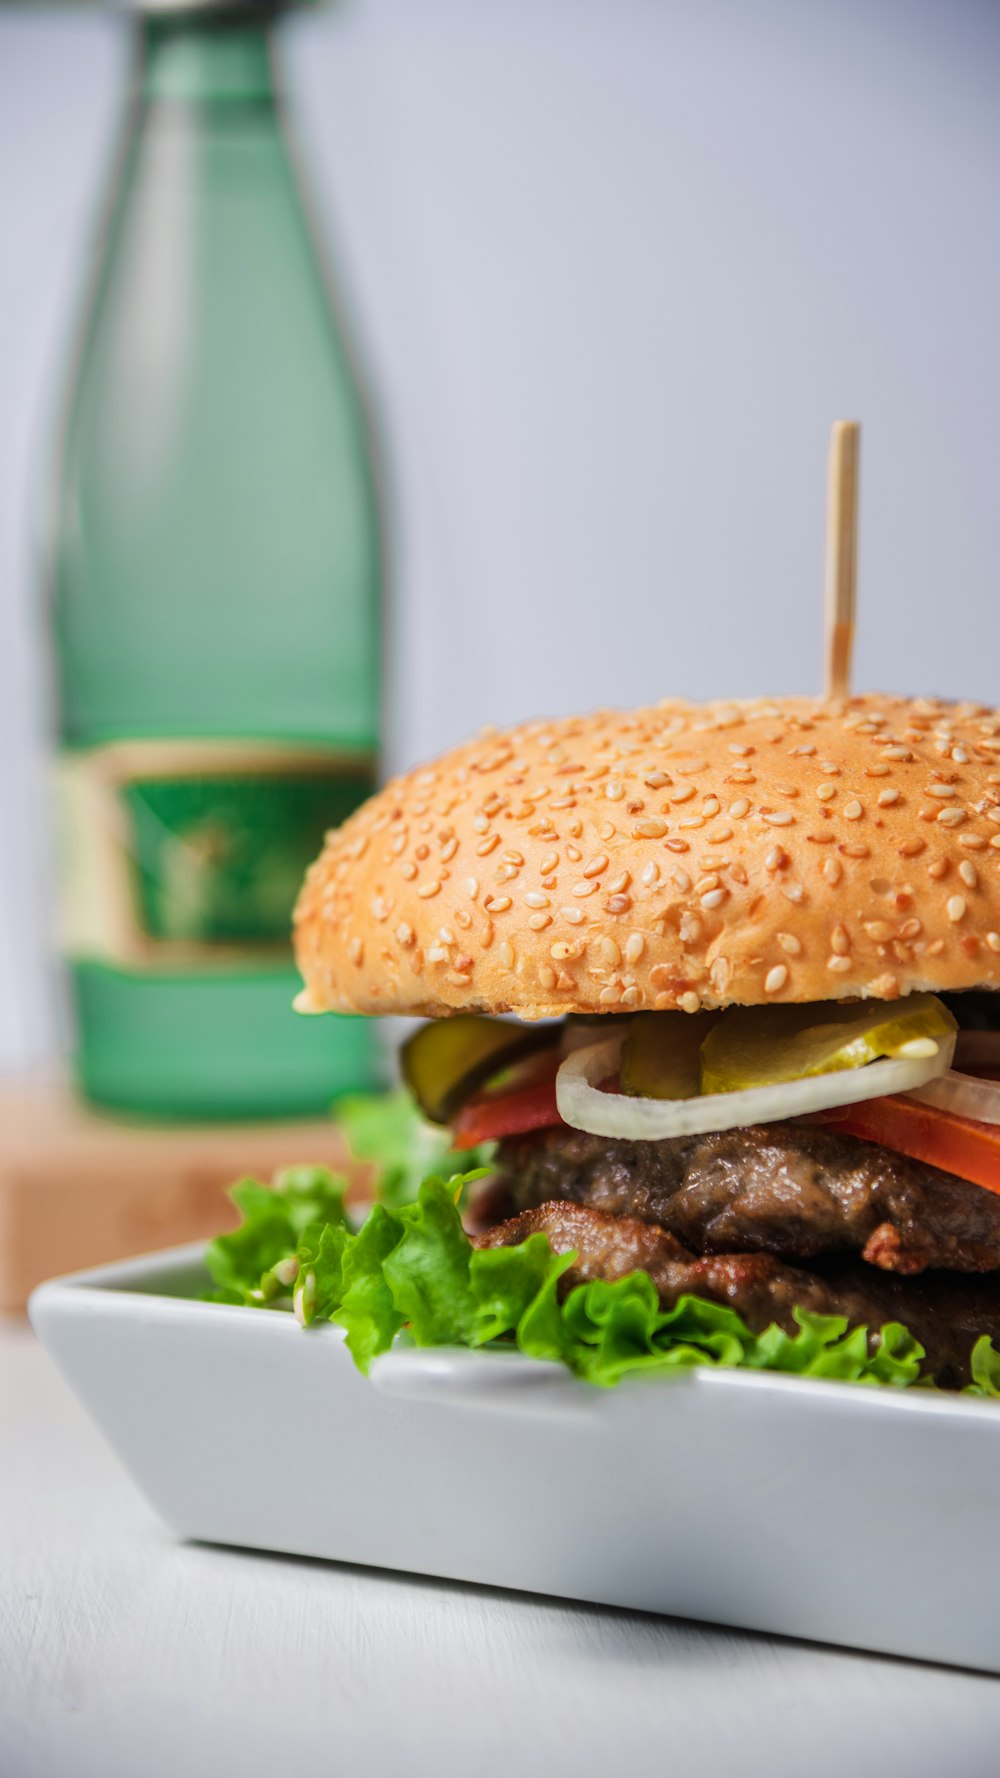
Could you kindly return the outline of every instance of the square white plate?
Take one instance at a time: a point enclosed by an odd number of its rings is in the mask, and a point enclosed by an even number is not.
[[[707,1368],[603,1391],[578,1382],[561,1367],[498,1352],[404,1350],[381,1357],[367,1380],[355,1370],[339,1330],[328,1324],[302,1331],[290,1315],[197,1302],[184,1295],[205,1278],[197,1246],[93,1270],[41,1286],[30,1311],[39,1337],[156,1508],[182,1536],[377,1566],[678,1615],[1000,1672],[1000,1406],[975,1400]]]

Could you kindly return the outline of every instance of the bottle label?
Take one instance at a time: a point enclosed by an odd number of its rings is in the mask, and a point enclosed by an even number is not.
[[[376,786],[372,756],[261,742],[145,740],[116,743],[62,755],[59,764],[62,941],[66,954],[141,969],[224,968],[248,961],[283,961],[290,955],[290,917],[305,868],[321,849],[324,833],[344,820]]]

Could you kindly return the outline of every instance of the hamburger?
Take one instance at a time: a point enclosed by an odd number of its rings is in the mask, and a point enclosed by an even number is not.
[[[959,1387],[982,1375],[1000,1329],[1000,1066],[993,993],[1000,980],[1000,713],[978,704],[860,695],[836,702],[794,697],[700,705],[681,702],[486,731],[428,766],[394,779],[328,838],[304,883],[294,917],[301,1011],[418,1016],[427,1021],[403,1047],[403,1072],[426,1117],[447,1129],[456,1152],[490,1142],[489,1176],[473,1183],[465,1215],[473,1255],[542,1249],[559,1267],[549,1296],[563,1303],[589,1286],[592,1313],[610,1315],[626,1280],[640,1280],[648,1348],[666,1352],[691,1324],[749,1330],[744,1355],[836,1323],[838,1348],[852,1340],[862,1374]],[[884,1369],[906,1347],[906,1376]]]

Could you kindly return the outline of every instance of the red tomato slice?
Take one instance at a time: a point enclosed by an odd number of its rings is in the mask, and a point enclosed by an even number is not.
[[[543,1076],[526,1085],[501,1093],[482,1092],[469,1099],[461,1108],[454,1121],[452,1135],[454,1149],[460,1151],[484,1142],[559,1125],[562,1121],[557,1110],[555,1091],[555,1065],[549,1063]]]
[[[877,1143],[1000,1194],[1000,1127],[961,1118],[938,1108],[901,1097],[891,1096],[844,1106],[823,1115],[823,1122],[851,1135]]]

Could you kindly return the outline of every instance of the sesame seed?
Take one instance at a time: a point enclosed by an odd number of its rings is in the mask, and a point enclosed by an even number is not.
[[[836,973],[843,973],[849,971],[852,966],[850,957],[845,955],[838,954],[834,954],[827,960],[827,967],[828,971]]]
[[[618,780],[610,780],[605,787],[605,795],[608,800],[617,801],[621,800],[624,795],[624,787]]]
[[[965,849],[979,851],[985,849],[987,843],[983,836],[973,833],[969,833],[958,837],[958,845]]]
[[[769,850],[764,861],[766,869],[770,872],[774,872],[782,868],[788,861],[788,856],[781,847],[775,846]]]
[[[652,770],[644,778],[644,782],[649,788],[656,789],[666,787],[670,782],[668,775],[658,770]]]
[[[571,892],[575,897],[582,898],[588,896],[596,891],[599,886],[595,879],[587,879],[573,885]]]
[[[470,899],[474,901],[477,899],[479,891],[479,883],[477,877],[471,876],[466,880],[466,890]]]
[[[677,1004],[680,1009],[687,1013],[694,1013],[700,1010],[700,997],[692,991],[686,991],[679,996]]]
[[[351,940],[348,949],[348,953],[351,961],[355,966],[359,966],[363,963],[364,949],[363,942],[360,937],[355,936]]]
[[[871,764],[865,767],[865,775],[869,777],[883,777],[889,775],[890,769],[889,764]]]
[[[700,896],[700,905],[705,909],[711,911],[720,906],[728,893],[724,888],[716,888]]]
[[[550,956],[557,961],[576,959],[580,956],[582,947],[579,941],[557,941],[550,946]]]
[[[622,995],[622,989],[615,984],[610,984],[602,990],[599,996],[599,1003],[607,1005],[615,1005],[619,1003]]]
[[[893,938],[893,927],[885,921],[864,922],[864,929],[876,943],[887,943]]]
[[[584,911],[578,907],[574,906],[561,907],[560,912],[562,916],[568,923],[576,925],[583,924],[585,917]]]
[[[435,945],[427,948],[425,954],[427,961],[434,963],[449,962],[449,954],[446,947],[439,945]]]
[[[794,934],[780,931],[777,935],[777,941],[786,954],[792,956],[799,956],[802,951],[802,944]]]
[[[768,994],[775,994],[781,991],[786,985],[789,973],[786,965],[779,964],[769,969],[764,982],[764,991]]]
[[[637,823],[631,831],[634,838],[647,838],[651,839],[662,838],[668,831],[668,823],[660,818],[650,818]]]
[[[671,804],[679,804],[689,801],[696,793],[695,786],[689,784],[675,786],[670,793],[669,800]]]
[[[958,793],[954,786],[941,783],[933,783],[925,787],[925,794],[934,798],[945,799],[956,797]]]
[[[910,761],[914,758],[909,749],[900,745],[886,746],[882,751],[882,757],[889,760],[900,761]]]
[[[986,933],[986,942],[989,948],[995,952],[1000,952],[1000,933],[993,931]]]
[[[515,851],[507,850],[502,855],[504,862],[518,867],[522,867],[524,863],[523,855],[519,852]]]
[[[631,881],[631,877],[629,871],[623,871],[605,885],[606,893],[613,894],[619,893],[625,889]]]
[[[835,954],[846,955],[850,949],[850,938],[848,932],[842,924],[838,924],[833,930],[831,937],[831,949]]]
[[[860,800],[854,799],[844,807],[844,813],[845,818],[852,821],[860,819],[863,814],[863,806]]]
[[[679,936],[684,944],[696,943],[700,939],[702,929],[700,919],[694,913],[684,913],[681,918],[679,924]]]
[[[959,873],[964,883],[970,888],[975,888],[978,883],[978,873],[974,864],[969,860],[962,860],[959,865]]]
[[[497,833],[478,842],[476,849],[478,856],[488,856],[500,843],[500,837]]]
[[[816,794],[819,800],[826,802],[834,799],[837,794],[837,790],[835,786],[829,783],[822,783],[817,787]]]
[[[608,866],[608,857],[604,854],[597,854],[584,866],[582,874],[585,879],[599,876]]]
[[[570,861],[574,863],[580,863],[582,859],[582,852],[575,845],[567,845],[567,855]]]
[[[625,949],[626,960],[631,964],[636,963],[641,957],[645,948],[645,937],[640,933],[633,933],[627,941]]]
[[[604,937],[600,942],[599,949],[600,955],[603,961],[611,966],[616,967],[621,964],[621,951],[616,941],[610,937]]]
[[[728,811],[729,815],[735,819],[742,819],[748,814],[751,805],[748,798],[744,797],[739,797],[730,805]]]
[[[899,800],[900,792],[895,788],[886,788],[881,791],[878,796],[878,804],[882,807],[887,807],[893,805]]]
[[[558,867],[559,861],[559,854],[556,852],[549,852],[542,859],[539,867],[540,873],[543,877],[548,875]]]
[[[658,882],[660,873],[659,867],[655,861],[649,861],[644,867],[641,874],[641,880],[644,885],[651,886]]]
[[[499,945],[497,953],[499,960],[503,966],[509,969],[513,968],[514,962],[514,951],[512,946],[509,941],[504,941]]]
[[[489,820],[484,814],[478,813],[474,818],[473,823],[473,827],[476,832],[485,833],[489,827]]]
[[[718,814],[721,806],[719,800],[716,796],[712,795],[706,799],[702,806],[701,812],[706,818],[710,818]]]
[[[934,879],[939,879],[945,875],[949,867],[948,860],[940,858],[935,858],[928,865],[928,874]]]
[[[631,906],[631,897],[625,894],[610,896],[604,904],[606,911],[615,914],[627,912]]]
[[[964,809],[952,807],[948,807],[940,810],[937,816],[938,823],[947,826],[953,827],[963,823],[968,818]]]
[[[695,892],[700,895],[705,893],[717,887],[719,882],[718,874],[712,873],[701,878],[695,886]]]
[[[537,909],[546,908],[550,906],[549,898],[545,895],[536,891],[532,891],[525,894],[524,899],[525,905],[530,908]]]
[[[494,914],[508,911],[512,905],[511,896],[503,895],[499,897],[488,896],[483,903],[485,911]]]
[[[418,873],[416,865],[409,861],[405,861],[400,868],[404,880],[411,881],[416,877]]]
[[[966,902],[963,896],[957,895],[949,898],[946,907],[947,919],[952,923],[957,923],[962,920],[966,912]]]
[[[395,928],[395,938],[402,948],[408,948],[414,941],[415,934],[407,922],[402,922]]]
[[[545,913],[533,913],[528,918],[528,924],[529,928],[536,931],[540,931],[546,929],[552,922],[552,916]]]
[[[607,841],[613,838],[617,830],[614,823],[609,821],[602,824],[600,830],[600,836],[602,840]]]
[[[548,964],[541,964],[538,971],[540,983],[547,991],[551,992],[556,987],[556,973]]]
[[[792,882],[781,885],[781,892],[785,898],[794,904],[800,903],[804,897],[804,890],[800,884]]]
[[[823,863],[823,875],[832,886],[836,886],[842,879],[842,867],[838,859],[828,856]]]
[[[432,880],[418,886],[416,892],[419,898],[424,899],[429,899],[438,894],[441,888],[441,882],[438,880]]]
[[[678,865],[670,866],[668,874],[671,881],[682,894],[686,894],[691,889],[691,879],[686,871]]]
[[[917,855],[925,849],[926,842],[919,838],[913,838],[903,843],[898,849],[899,855],[905,857],[912,857]]]
[[[953,761],[964,764],[969,762],[970,756],[962,747],[953,747],[951,756]]]
[[[771,825],[785,826],[793,824],[795,820],[794,814],[788,811],[766,812],[761,810],[763,820]]]

